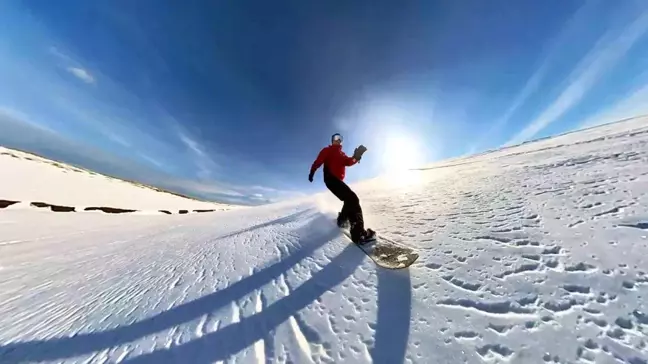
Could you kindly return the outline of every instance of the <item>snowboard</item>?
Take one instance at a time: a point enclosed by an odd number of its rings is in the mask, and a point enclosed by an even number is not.
[[[388,269],[400,269],[407,268],[417,260],[419,256],[417,252],[413,249],[404,245],[382,236],[376,232],[374,238],[362,244],[352,243],[358,247],[379,266]],[[340,228],[350,241],[352,239],[348,228]]]

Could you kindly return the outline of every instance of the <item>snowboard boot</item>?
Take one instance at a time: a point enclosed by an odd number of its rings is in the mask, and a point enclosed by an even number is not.
[[[337,224],[339,228],[349,228],[349,223],[348,219],[342,218],[341,212],[340,214],[339,212],[337,219]]]
[[[371,229],[367,229],[359,233],[357,233],[353,231],[351,233],[351,237],[353,242],[359,245],[363,245],[367,243],[371,242],[375,240],[375,232]]]

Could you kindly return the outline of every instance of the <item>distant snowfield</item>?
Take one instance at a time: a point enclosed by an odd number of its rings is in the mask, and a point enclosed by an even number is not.
[[[382,234],[417,248],[422,256],[411,268],[395,271],[380,269],[336,229],[333,220],[340,203],[327,194],[274,205],[201,214],[144,216],[122,214],[61,213],[14,209],[0,209],[0,362],[155,363],[625,363],[648,363],[648,119],[643,118],[515,147],[480,156],[440,163],[393,178],[370,180],[356,186],[369,225]],[[107,192],[116,184],[97,184]]]
[[[48,205],[60,206],[59,210],[68,210],[73,207],[77,211],[84,211],[89,207],[108,207],[118,210],[135,210],[139,212],[159,212],[163,210],[172,213],[177,213],[181,210],[219,210],[232,209],[232,205],[203,202],[168,193],[163,193],[147,186],[140,185],[109,177],[20,151],[0,147],[0,170],[2,174],[0,178],[0,208],[14,201],[10,208],[52,208]]]

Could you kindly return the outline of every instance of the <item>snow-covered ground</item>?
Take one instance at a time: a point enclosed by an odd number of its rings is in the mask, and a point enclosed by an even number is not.
[[[417,248],[422,256],[409,270],[381,270],[334,227],[333,218],[340,203],[327,194],[275,205],[191,215],[149,215],[69,213],[19,209],[0,209],[0,363],[44,362],[119,363],[367,363],[647,363],[648,355],[648,119],[639,119],[429,167],[356,185],[369,225],[387,236]]]
[[[119,210],[135,210],[139,213],[150,213],[164,210],[170,213],[178,213],[181,209],[191,213],[195,210],[230,209],[235,206],[199,201],[169,193],[162,193],[154,188],[106,176],[21,151],[0,147],[0,207],[4,206],[1,201],[15,202],[9,208],[52,208],[48,205],[60,206],[60,210],[73,208],[77,211],[83,211],[87,208],[106,207]],[[31,205],[35,202],[39,207]]]

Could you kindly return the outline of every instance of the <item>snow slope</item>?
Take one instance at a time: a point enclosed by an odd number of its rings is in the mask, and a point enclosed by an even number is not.
[[[369,224],[385,235],[419,248],[421,257],[409,270],[380,270],[336,229],[332,220],[340,204],[327,194],[280,204],[204,214],[134,216],[130,215],[43,213],[17,209],[0,212],[0,363],[46,362],[113,363],[401,363],[646,363],[648,359],[648,120],[639,119],[529,144],[408,173],[406,177],[374,179],[356,186]]]
[[[200,209],[230,209],[236,206],[199,201],[169,193],[162,193],[156,189],[106,176],[24,152],[2,147],[0,147],[0,170],[4,172],[0,178],[0,200],[19,202],[11,208],[22,208],[29,207],[31,202],[40,202],[57,206],[74,207],[78,210],[82,210],[86,207],[107,207],[143,211],[156,211],[162,209],[176,212],[181,209],[191,210]]]

